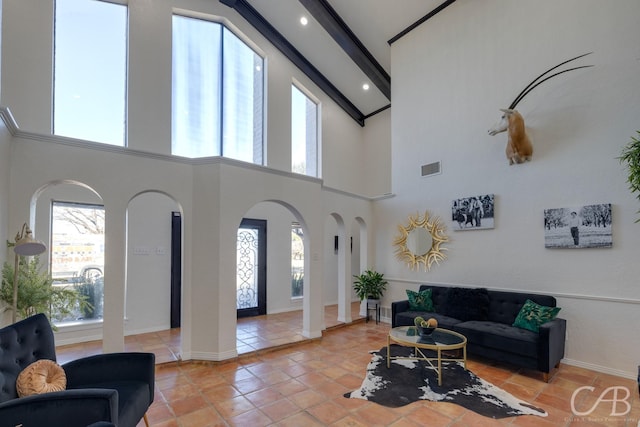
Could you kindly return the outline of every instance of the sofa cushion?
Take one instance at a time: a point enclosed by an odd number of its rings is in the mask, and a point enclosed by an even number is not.
[[[445,315],[462,321],[475,320],[483,321],[488,319],[489,309],[489,295],[487,289],[483,288],[459,288],[455,287],[450,289],[447,295],[447,301]]]
[[[433,303],[431,297],[432,290],[430,289],[423,290],[416,292],[412,290],[407,289],[406,292],[408,298],[410,311],[433,312]]]
[[[488,321],[469,321],[459,323],[453,326],[453,330],[462,334],[467,338],[468,342],[472,342],[477,345],[501,350],[527,357],[538,358],[538,348],[539,334],[525,329],[518,328],[500,323]]]
[[[503,323],[509,325],[513,324],[520,310],[526,301],[528,299],[542,305],[551,307],[555,307],[556,301],[553,296],[525,293],[505,291],[500,291],[488,290],[490,300],[488,321]]]
[[[427,285],[421,285],[419,289],[421,291],[428,289],[431,289],[431,299],[433,303],[433,311],[437,313],[445,313],[446,311],[447,297],[450,287]]]
[[[528,299],[527,300],[519,312],[513,324],[513,326],[526,329],[538,333],[540,325],[541,325],[554,319],[560,310],[558,307],[549,307],[538,304]]]

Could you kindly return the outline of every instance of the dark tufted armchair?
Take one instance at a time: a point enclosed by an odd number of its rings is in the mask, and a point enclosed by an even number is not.
[[[0,330],[0,426],[47,427],[84,427],[104,420],[120,427],[135,427],[143,417],[147,426],[146,411],[154,399],[155,356],[151,353],[115,353],[98,355],[73,361],[62,366],[67,379],[67,388],[63,391],[35,395],[19,398],[17,393],[16,382],[19,373],[30,364],[41,359],[56,360],[54,338],[48,319],[42,314],[37,314]]]

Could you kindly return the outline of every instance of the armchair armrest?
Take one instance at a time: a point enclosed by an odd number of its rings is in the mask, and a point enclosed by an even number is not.
[[[539,342],[538,369],[543,372],[548,373],[559,364],[565,353],[566,325],[566,319],[557,318],[540,326],[539,331]]]
[[[407,300],[403,300],[401,301],[396,301],[391,303],[391,310],[392,312],[391,317],[392,323],[392,327],[396,327],[396,313],[400,313],[402,312],[409,311],[410,306],[409,305],[409,301]]]
[[[0,403],[0,418],[2,426],[14,426],[31,427],[50,426],[83,427],[98,421],[109,421],[118,422],[118,394],[116,390],[102,389],[83,389],[81,390],[70,390],[36,395],[14,399]]]
[[[150,396],[149,402],[153,402],[154,392],[155,368],[155,355],[151,353],[114,353],[102,354],[79,359],[67,363],[62,366],[65,371],[67,379],[67,388],[72,389],[86,387],[97,387],[100,383],[119,381],[140,381],[149,384]]]

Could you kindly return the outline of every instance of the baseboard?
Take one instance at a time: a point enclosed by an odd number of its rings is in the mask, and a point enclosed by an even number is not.
[[[186,352],[182,354],[182,361],[190,360],[211,361],[223,361],[236,358],[238,354],[236,350],[228,350],[230,351],[218,353],[214,352]]]
[[[164,331],[171,329],[169,324],[165,325],[155,326],[152,327],[132,330],[125,330],[124,334],[126,335],[124,336],[138,335],[157,332]]]
[[[102,333],[98,334],[71,338],[65,339],[60,339],[59,335],[55,335],[55,343],[56,347],[61,346],[77,344],[84,343],[92,341],[98,341],[103,339]]]
[[[561,363],[564,363],[568,365],[579,367],[591,370],[598,372],[635,380],[637,377],[637,372],[628,372],[610,368],[603,366],[566,358],[561,360]]]

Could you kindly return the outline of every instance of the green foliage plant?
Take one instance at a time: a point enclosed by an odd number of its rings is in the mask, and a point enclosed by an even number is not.
[[[626,164],[628,171],[628,175],[627,182],[632,193],[636,193],[636,198],[640,201],[640,139],[635,137],[631,137],[631,141],[623,148],[621,155],[619,159],[621,163]],[[634,222],[640,222],[640,218],[639,218]],[[640,131],[637,131],[637,132],[640,137]],[[640,209],[637,213],[640,214]]]
[[[37,255],[29,259],[21,255],[18,280],[17,318],[25,318],[38,313],[44,313],[51,319],[52,313],[57,313],[62,316],[66,316],[72,313],[76,306],[85,309],[90,306],[85,297],[79,294],[75,289],[64,286],[54,286],[52,278],[48,272],[42,271]],[[0,300],[6,304],[4,311],[11,310],[13,303],[13,289],[14,267],[13,263],[5,262],[2,269],[2,282],[0,288]]]
[[[298,297],[303,296],[303,292],[304,274],[302,273],[297,273],[292,275],[292,296],[294,297]]]
[[[384,274],[371,270],[367,270],[361,274],[352,276],[356,279],[353,283],[355,292],[361,301],[367,299],[380,299],[386,289],[387,282],[384,278]]]

